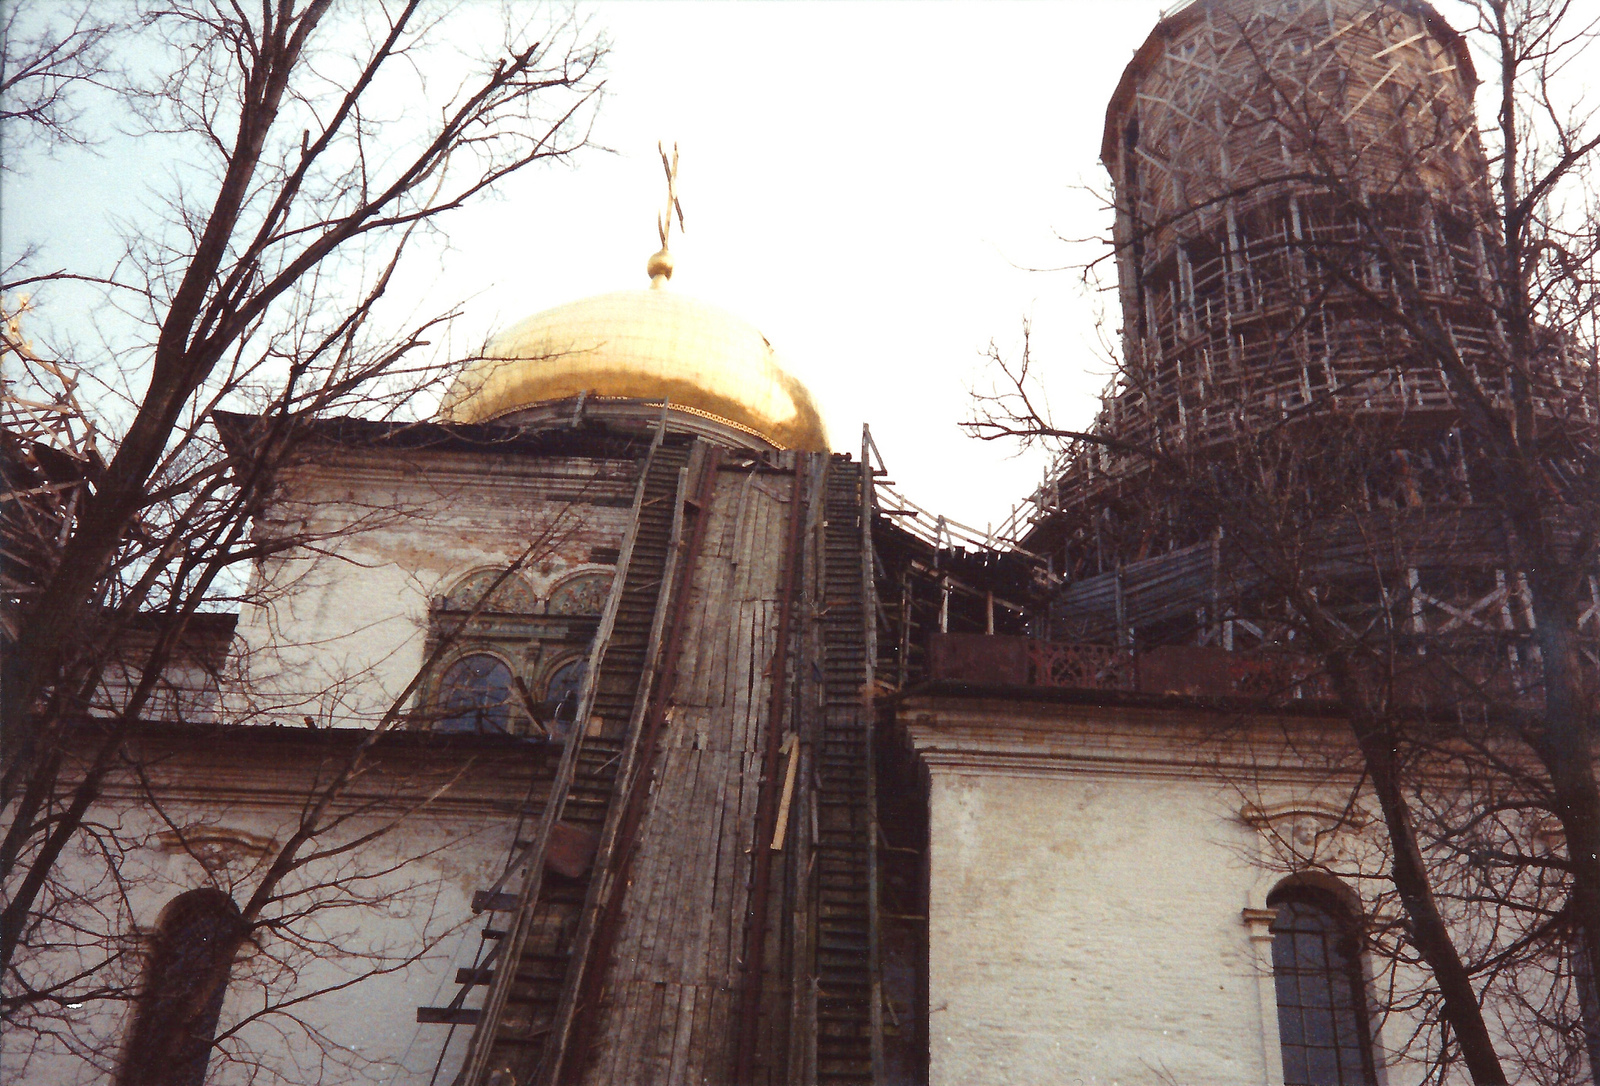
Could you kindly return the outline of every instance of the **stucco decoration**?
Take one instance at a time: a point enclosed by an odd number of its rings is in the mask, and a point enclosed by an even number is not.
[[[198,825],[163,831],[157,835],[158,847],[164,852],[174,855],[188,855],[210,873],[232,865],[250,865],[271,852],[274,843],[271,839],[242,831],[209,825]]]
[[[501,570],[485,569],[471,574],[459,581],[445,598],[443,609],[453,611],[468,611],[475,607],[501,574]],[[536,610],[536,597],[530,586],[519,576],[512,574],[500,586],[484,610],[489,612],[527,614]]]
[[[1354,836],[1372,820],[1360,807],[1345,807],[1313,800],[1301,800],[1267,805],[1247,803],[1241,808],[1240,818],[1260,831],[1269,849],[1294,866],[1323,866],[1349,860],[1353,854]]]
[[[548,608],[549,614],[574,615],[595,615],[603,611],[613,578],[610,573],[589,573],[575,576],[563,582],[554,589],[550,597]]]

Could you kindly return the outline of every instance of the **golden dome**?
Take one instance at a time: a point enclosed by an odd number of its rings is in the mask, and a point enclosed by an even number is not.
[[[493,340],[482,358],[470,361],[444,398],[439,416],[447,422],[486,422],[534,405],[587,394],[591,397],[659,401],[755,435],[778,448],[825,452],[828,439],[820,416],[806,388],[782,368],[775,351],[756,328],[711,305],[664,289],[613,292],[553,308],[524,320]]]

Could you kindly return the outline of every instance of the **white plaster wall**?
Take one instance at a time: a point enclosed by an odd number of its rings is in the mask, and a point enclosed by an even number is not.
[[[931,778],[930,935],[930,1077],[935,1086],[1170,1083],[1227,1086],[1265,1082],[1260,968],[1241,914],[1257,875],[1247,860],[1255,833],[1230,817],[1224,796],[1213,782],[1115,777],[1052,776],[934,767]]]
[[[471,894],[490,885],[505,862],[513,827],[502,818],[431,816],[422,812],[354,856],[315,864],[285,886],[303,892],[265,911],[269,917],[318,905],[315,913],[295,919],[284,936],[262,933],[260,950],[246,950],[234,965],[207,1074],[207,1086],[285,1086],[386,1083],[393,1086],[426,1085],[451,1029],[415,1021],[418,1006],[448,1004],[456,992],[455,968],[472,964],[486,916],[470,913]],[[167,826],[144,811],[108,808],[96,814],[128,848],[118,867],[128,895],[121,904],[105,883],[103,858],[86,849],[64,856],[60,881],[85,893],[70,919],[90,936],[110,923],[126,934],[97,948],[124,946],[133,953],[97,976],[119,988],[108,998],[89,998],[46,1022],[50,1036],[13,1028],[0,1043],[0,1083],[99,1086],[112,1082],[132,1017],[124,997],[139,990],[142,974],[142,936],[154,930],[165,905],[187,890],[214,885],[243,905],[257,882],[265,853],[241,853],[209,871],[181,847],[163,846],[156,835]],[[167,805],[168,817],[191,830],[207,825],[268,843],[282,840],[292,824],[283,810],[178,802]],[[454,1029],[444,1080],[453,1075],[471,1029]],[[343,835],[356,836],[379,827],[377,820],[362,819],[343,826]],[[38,963],[50,977],[65,975],[62,958]],[[465,1006],[480,1006],[484,988],[472,991]]]
[[[591,497],[617,502],[633,497],[628,465],[574,459],[513,462],[492,456],[413,454],[376,465],[354,455],[322,465],[288,482],[285,496],[264,522],[265,532],[312,532],[325,538],[261,564],[240,611],[237,673],[226,700],[230,720],[300,724],[308,716],[318,725],[369,726],[389,708],[422,666],[429,601],[474,569],[505,566],[537,540],[546,539],[523,574],[541,599],[566,574],[586,563],[592,547],[619,545],[629,510],[616,504],[593,504]]]

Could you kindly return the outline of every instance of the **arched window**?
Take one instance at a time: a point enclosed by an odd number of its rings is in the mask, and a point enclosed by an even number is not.
[[[559,737],[568,734],[577,716],[587,664],[586,659],[578,658],[561,665],[552,674],[547,684],[543,706],[552,736]]]
[[[241,939],[239,910],[231,898],[216,889],[198,889],[181,894],[168,905],[155,934],[144,994],[138,1002],[118,1086],[199,1086],[203,1084],[231,967]]]
[[[1369,1086],[1376,1081],[1360,956],[1360,941],[1354,917],[1332,894],[1314,887],[1294,885],[1276,890],[1267,903],[1278,911],[1271,926],[1273,965],[1285,1086]]]
[[[512,716],[513,680],[509,666],[498,657],[487,653],[473,653],[460,658],[446,670],[440,681],[438,699],[439,717],[433,729],[445,732],[486,732],[501,733],[509,731]]]

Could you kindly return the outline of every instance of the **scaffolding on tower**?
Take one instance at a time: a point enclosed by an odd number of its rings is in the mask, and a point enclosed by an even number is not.
[[[19,636],[20,617],[47,580],[74,522],[76,511],[105,466],[97,442],[98,428],[78,399],[78,373],[70,366],[37,353],[21,331],[21,319],[31,306],[24,295],[11,304],[0,299],[0,489],[0,587],[5,605],[0,610],[0,628],[7,643]]]

